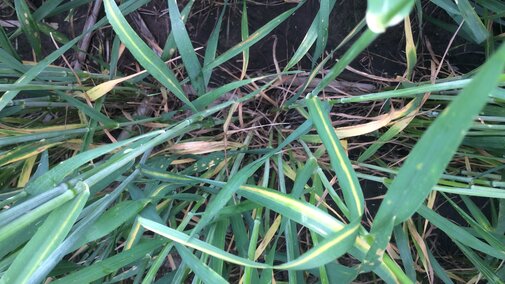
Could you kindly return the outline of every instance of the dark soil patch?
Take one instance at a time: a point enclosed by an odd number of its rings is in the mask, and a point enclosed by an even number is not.
[[[277,28],[268,36],[250,49],[250,60],[249,70],[267,72],[274,71],[273,46],[275,37],[277,41],[275,52],[277,60],[282,67],[298,48],[316,15],[319,5],[318,1],[307,1],[296,13]],[[405,71],[404,36],[403,25],[397,25],[382,35],[350,65],[361,71],[386,77],[402,76]],[[358,1],[338,1],[331,14],[329,34],[327,50],[334,49],[364,17],[366,9],[366,0]],[[196,1],[187,27],[195,47],[205,46],[223,6],[213,1]],[[159,45],[163,49],[170,27],[166,1],[155,0],[138,10],[144,21]],[[418,53],[421,57],[428,54],[423,42],[428,38],[435,54],[442,56],[452,36],[451,32],[446,31],[427,21],[423,22],[422,35],[414,16],[412,24],[415,38],[422,37],[418,45]],[[240,30],[242,7],[242,1],[230,1],[229,7],[224,19],[219,44],[218,52],[224,52],[241,41]],[[278,1],[265,1],[261,3],[250,1],[248,5],[249,26],[250,34],[269,21],[295,5]],[[446,60],[461,71],[471,70],[481,62],[484,56],[483,51],[461,39],[457,38]],[[84,5],[78,9],[47,18],[44,22],[57,24],[59,31],[71,39],[82,32],[85,21],[89,14],[90,7]],[[33,60],[30,46],[24,36],[19,36],[13,41],[24,60]],[[111,44],[112,38],[109,29],[101,29],[95,33],[92,47],[96,48],[102,44]],[[423,11],[427,16],[451,22],[450,18],[433,4],[427,3]],[[44,49],[42,54],[46,55],[55,50],[55,46],[48,36],[42,35]],[[5,9],[0,14],[0,20],[16,20],[15,10]],[[308,57],[299,63],[299,69],[310,70],[312,63]],[[364,79],[345,71],[341,77],[348,80]],[[238,56],[228,64],[240,67],[242,57]],[[126,56],[122,63],[128,65],[134,59]],[[347,48],[343,47],[336,54],[336,58],[340,57]],[[35,7],[39,7],[42,1],[31,1]],[[92,66],[98,64],[91,58],[88,63]],[[98,18],[106,16],[102,10]],[[13,28],[6,27],[9,33]],[[139,30],[133,22],[132,27]],[[420,67],[426,63],[421,61]]]

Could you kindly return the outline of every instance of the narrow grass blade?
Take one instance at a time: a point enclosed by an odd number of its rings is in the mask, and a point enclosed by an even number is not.
[[[21,77],[16,81],[16,84],[21,85],[25,85],[34,79],[54,61],[58,58],[73,46],[77,43],[80,38],[81,37],[77,37],[61,47],[42,60],[28,71]],[[0,111],[4,109],[19,92],[20,91],[8,91],[4,93],[0,99]]]
[[[3,26],[0,26],[0,47],[2,50],[2,52],[5,52],[14,58],[17,62],[21,62],[21,60],[19,57],[19,56],[12,45],[7,35]]]
[[[292,261],[276,266],[277,269],[292,269],[303,270],[315,268],[322,266],[334,260],[344,254],[348,252],[355,242],[359,227],[361,221],[357,221],[347,225],[339,232],[329,236],[325,239],[303,254],[298,258]]]
[[[91,118],[100,122],[105,126],[103,127],[111,128],[115,128],[119,126],[119,124],[105,115],[91,107],[80,101],[72,97],[60,92],[57,92],[58,96],[67,102],[87,115]]]
[[[314,59],[313,66],[318,59],[322,56],[327,44],[328,40],[329,18],[331,11],[331,7],[335,6],[330,4],[331,0],[320,0],[320,7],[318,13],[318,32],[315,50],[313,55]],[[336,1],[333,1],[333,5],[334,3]]]
[[[293,55],[290,59],[285,68],[285,70],[289,70],[297,64],[308,52],[318,37],[318,31],[320,18],[320,9],[318,12],[304,38]],[[329,0],[329,9],[332,10],[337,0]]]
[[[100,84],[94,87],[87,91],[86,92],[86,93],[90,100],[94,101],[103,96],[112,90],[119,84],[126,81],[134,78],[144,73],[146,71],[142,71],[128,76],[108,81]]]
[[[110,23],[121,40],[144,68],[150,73],[187,106],[196,112],[196,110],[192,104],[185,95],[178,81],[173,73],[164,63],[142,40],[134,31],[130,26],[122,14],[115,2],[111,0],[104,0],[105,10]]]
[[[142,242],[131,249],[123,251],[113,256],[93,264],[92,265],[70,274],[51,283],[57,284],[76,283],[90,283],[101,278],[117,271],[123,267],[128,265],[144,257],[167,242],[166,240],[154,239],[149,239]]]
[[[70,252],[87,243],[98,239],[110,233],[114,230],[127,223],[132,221],[135,217],[147,204],[149,200],[134,200],[136,201],[127,200],[119,203],[106,211],[103,215],[98,218],[96,222],[92,225],[83,233],[79,239],[72,247]]]
[[[295,269],[299,270],[317,267],[325,264],[346,252],[349,247],[354,243],[359,223],[349,226],[322,242],[320,244],[297,259],[279,266],[273,266],[277,269]],[[178,231],[149,220],[140,217],[139,222],[147,229],[170,239],[176,242],[199,250],[203,252],[226,261],[244,266],[258,268],[269,268],[269,265],[255,262],[248,259],[236,256],[215,247],[205,242],[193,238]]]
[[[220,250],[213,246],[207,243],[196,238],[191,237],[183,233],[176,230],[163,225],[141,217],[139,217],[139,222],[143,227],[160,235],[163,236],[183,245],[196,249],[212,256],[217,257],[231,263],[239,264],[239,265],[252,267],[259,268],[267,268],[268,265],[259,263],[240,257],[234,255],[224,251]]]
[[[15,0],[14,2],[16,10],[16,13],[23,31],[35,53],[38,59],[41,55],[42,51],[42,46],[40,36],[40,32],[38,26],[36,22],[33,18],[30,10],[25,0]]]
[[[205,52],[204,59],[204,65],[207,65],[214,60],[216,56],[220,33],[224,15],[228,6],[228,0],[224,0],[224,5],[222,9],[216,24],[209,38]],[[212,74],[213,68],[208,68],[203,70],[202,71],[206,88],[208,85]],[[197,107],[195,101],[195,106]]]
[[[441,266],[433,255],[429,249],[427,252],[430,263],[432,266],[435,273],[441,281],[445,284],[454,284],[454,283],[442,266]]]
[[[6,63],[10,67],[17,71],[21,74],[27,71],[29,69],[24,65],[22,64],[20,60],[19,60],[8,52],[7,48],[2,47],[1,49],[0,47],[0,62]],[[0,34],[0,41],[1,39],[1,32]],[[4,85],[9,85],[7,84],[1,84]]]
[[[349,64],[367,47],[377,38],[378,34],[375,33],[368,29],[364,32],[363,32],[356,42],[347,50],[339,61],[333,66],[316,87],[311,93],[315,95],[319,94],[325,88],[342,73]]]
[[[67,160],[56,166],[43,175],[30,182],[25,189],[26,192],[32,195],[37,195],[56,186],[63,181],[66,177],[84,164],[96,158],[141,139],[154,136],[161,132],[152,132],[144,136],[138,136],[127,140],[112,144],[106,145],[100,147],[77,155]]]
[[[81,238],[82,234],[87,234],[89,229],[100,217],[104,217],[103,213],[110,204],[116,200],[130,182],[138,175],[139,171],[136,171],[127,178],[110,194],[104,197],[81,212],[80,216],[82,218],[69,235],[58,247],[49,254],[42,265],[38,267],[31,277],[32,282],[41,282],[55,267],[62,260],[64,256],[72,251],[72,249]],[[119,218],[123,218],[123,214],[118,214]],[[112,229],[110,225],[107,229]],[[123,203],[122,201],[118,206]]]
[[[49,141],[43,141],[36,143],[25,145],[20,146],[15,148],[11,150],[0,154],[0,166],[2,166],[19,161],[25,160],[31,157],[35,156],[44,151],[48,149],[59,145],[64,142],[56,142],[48,140]]]
[[[368,159],[373,155],[385,144],[392,139],[401,132],[404,128],[408,126],[412,119],[411,117],[407,117],[398,121],[394,124],[383,134],[369,147],[358,157],[358,162],[362,162]]]
[[[249,36],[249,27],[247,9],[247,1],[243,0],[242,2],[243,4],[241,22],[241,39],[242,41],[246,41]],[[250,55],[249,49],[248,47],[243,50],[242,55],[243,62],[242,63],[242,71],[239,79],[243,79],[246,75],[249,63],[249,59]]]
[[[198,95],[202,95],[205,91],[204,81],[203,79],[202,68],[190,39],[183,20],[178,8],[176,0],[169,0],[168,2],[172,33],[173,33],[176,45],[180,54],[186,70],[193,85]]]
[[[202,109],[205,107],[209,106],[213,103],[218,99],[231,91],[239,88],[249,84],[253,82],[267,78],[266,76],[259,77],[232,82],[215,89],[211,90],[193,101],[194,104],[197,109]],[[269,85],[271,84],[266,84]]]
[[[461,227],[453,223],[427,207],[423,205],[419,209],[418,213],[425,218],[431,223],[447,234],[452,239],[467,246],[491,256],[501,259],[505,259],[505,251],[496,248],[491,246],[470,234],[470,233]]]
[[[190,268],[205,284],[210,284],[229,283],[217,273],[204,263],[202,262],[196,257],[192,254],[190,250],[183,246],[179,244],[175,244],[175,246],[180,255],[183,260]]]
[[[388,229],[391,220],[395,220],[395,225],[404,221],[417,211],[426,197],[437,183],[444,170],[470,127],[475,117],[487,102],[487,95],[498,85],[499,77],[505,64],[505,45],[502,46],[493,57],[486,63],[468,86],[453,101],[441,114],[424,134],[411,152],[389,189],[377,213],[373,223],[371,233],[379,236],[389,235],[393,232]],[[374,251],[370,251],[368,255],[373,255],[386,246],[373,246]],[[429,164],[428,174],[424,173]],[[475,96],[476,91],[483,95]],[[457,125],[452,122],[458,121]]]
[[[33,14],[34,19],[38,20],[36,21],[41,21],[63,2],[63,0],[48,0],[43,3]]]
[[[22,170],[18,179],[17,187],[19,188],[23,187],[27,184],[29,180],[36,161],[37,159],[38,154],[26,159],[27,160],[23,163],[23,167]]]
[[[389,243],[394,226],[394,218],[387,223],[383,223],[384,227],[379,231],[370,233],[370,236],[373,241],[371,246],[365,258],[360,266],[360,270],[364,272],[370,271],[376,268],[382,261],[386,248]]]
[[[221,249],[225,249],[226,245],[226,238],[228,230],[230,223],[229,219],[224,219],[216,222],[214,233],[212,236],[211,244]],[[209,267],[215,271],[220,275],[225,275],[225,264],[222,260],[215,258],[211,258],[209,262]]]
[[[460,249],[475,266],[479,271],[489,282],[490,283],[494,283],[501,284],[505,283],[493,270],[493,268],[491,267],[474,252],[470,249],[463,245],[457,242],[456,243],[456,244]]]
[[[264,188],[247,185],[240,187],[239,194],[253,201],[282,214],[314,231],[322,236],[327,237],[339,232],[344,228],[344,225],[329,215],[313,205],[295,199],[280,192]],[[384,279],[397,279],[393,281],[410,283],[410,281],[393,261],[384,255],[384,262],[374,271]],[[362,239],[358,238],[354,247],[363,252],[361,254],[352,249],[352,254],[356,253],[360,258],[369,249],[369,245]],[[196,181],[206,182],[221,187],[226,183],[191,177],[190,178]],[[188,236],[182,239],[196,242],[197,240]],[[152,222],[154,225],[163,227],[165,226]],[[250,266],[252,267],[261,268],[256,266]],[[227,258],[223,260],[229,261]],[[174,230],[169,228],[167,230]]]
[[[167,60],[173,56],[176,50],[177,46],[175,42],[175,41],[173,33],[169,33],[169,34],[165,43],[161,57],[163,60]],[[188,2],[181,12],[181,17],[183,22],[186,23],[194,3],[195,3],[195,0],[189,0]]]
[[[165,246],[154,261],[143,280],[142,279],[142,284],[149,284],[153,283],[155,278],[158,273],[159,270],[163,264],[166,258],[169,254],[173,247],[173,243],[170,243]]]
[[[193,234],[197,233],[207,225],[229,201],[239,188],[243,184],[247,181],[247,179],[255,173],[262,165],[262,163],[278,152],[284,147],[304,134],[310,129],[311,123],[312,122],[308,121],[301,125],[293,132],[276,148],[264,155],[259,159],[254,162],[247,165],[234,175],[232,177],[227,183],[225,187],[216,195],[207,207],[206,212],[200,220],[193,231]]]
[[[255,220],[253,226],[252,230],[250,230],[250,241],[249,243],[247,257],[251,260],[255,260],[254,256],[256,250],[259,233],[261,222],[260,220],[261,216],[261,209],[260,211],[256,211],[257,215]],[[257,271],[247,266],[244,270],[244,275],[242,279],[243,279],[244,284],[251,284],[253,276],[253,273],[257,273]]]
[[[300,253],[299,245],[298,240],[295,223],[288,219],[284,218],[281,225],[281,232],[284,232],[286,251],[286,261],[291,262],[295,259],[299,257]],[[279,153],[277,156],[278,180],[278,185],[281,193],[286,194],[285,169],[287,168],[283,160],[283,154]],[[288,278],[289,282],[293,283],[297,283],[303,279],[303,275],[295,271],[288,271]]]
[[[316,96],[312,96],[307,98],[306,102],[309,109],[309,113],[328,153],[331,162],[332,168],[337,176],[343,192],[345,199],[350,211],[353,220],[356,218],[360,219],[364,211],[364,199],[361,187],[346,152],[340,142],[337,136],[326,111],[323,111],[321,104]]]
[[[207,70],[217,67],[226,62],[235,56],[243,52],[245,49],[250,47],[256,43],[269,34],[278,26],[283,22],[297,10],[302,5],[304,1],[297,5],[297,6],[286,11],[281,14],[250,35],[246,40],[241,42],[218,57],[213,61],[204,66],[204,72],[207,72]]]
[[[413,37],[410,18],[408,15],[404,20],[404,29],[406,38],[405,49],[406,56],[407,60],[407,73],[406,75],[407,79],[411,80],[412,78],[414,68],[417,62],[417,55],[416,46]]]
[[[381,100],[398,97],[408,97],[429,92],[436,92],[449,90],[463,88],[467,86],[471,81],[471,79],[460,79],[454,81],[431,84],[428,82],[423,82],[418,86],[395,90],[389,91],[385,91],[378,93],[372,94],[368,94],[356,96],[350,98],[346,98],[338,99],[338,103],[348,103],[370,101],[377,100]],[[501,75],[499,81],[502,85],[505,81],[505,75]]]
[[[312,176],[317,167],[317,161],[314,157],[310,157],[303,167],[299,170],[297,172],[296,176],[292,190],[290,194],[294,197],[297,198],[303,194],[304,188],[307,183],[307,182]]]
[[[473,37],[477,43],[481,43],[486,40],[489,35],[488,31],[483,23],[468,0],[457,0],[456,4],[460,13],[460,14],[465,22],[465,26],[471,31]]]
[[[408,236],[405,232],[402,225],[397,225],[394,229],[394,235],[397,247],[398,247],[399,253],[402,260],[402,263],[406,273],[409,277],[411,281],[416,282],[416,272],[413,259],[412,260],[412,255],[409,241]]]

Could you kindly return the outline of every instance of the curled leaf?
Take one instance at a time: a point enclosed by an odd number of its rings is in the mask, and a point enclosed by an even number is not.
[[[407,16],[408,16],[415,2],[414,0],[368,0],[368,5],[366,15],[366,21],[369,29],[376,33],[383,33],[387,28],[395,25],[399,23]]]

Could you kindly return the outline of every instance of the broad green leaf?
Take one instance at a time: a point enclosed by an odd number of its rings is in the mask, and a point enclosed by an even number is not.
[[[74,190],[66,190],[65,192],[47,202],[46,202],[26,213],[24,211],[22,216],[0,227],[0,242],[6,239],[27,227],[46,215],[74,198],[77,192],[74,192]],[[83,187],[82,183],[75,186],[81,188]]]
[[[0,282],[11,283],[30,283],[31,277],[37,268],[42,265],[44,260],[65,238],[79,215],[89,196],[89,189],[84,189],[75,199],[53,211],[44,222],[37,232],[24,247],[14,261],[2,278]]]
[[[488,62],[484,64],[479,73],[473,78],[471,83],[460,93],[432,124],[417,143],[404,163],[390,187],[383,201],[375,218],[373,227],[379,229],[389,220],[396,217],[395,224],[399,224],[414,214],[429,193],[436,184],[459,145],[473,122],[474,118],[484,106],[487,100],[487,96],[497,85],[505,64],[505,43]]]

